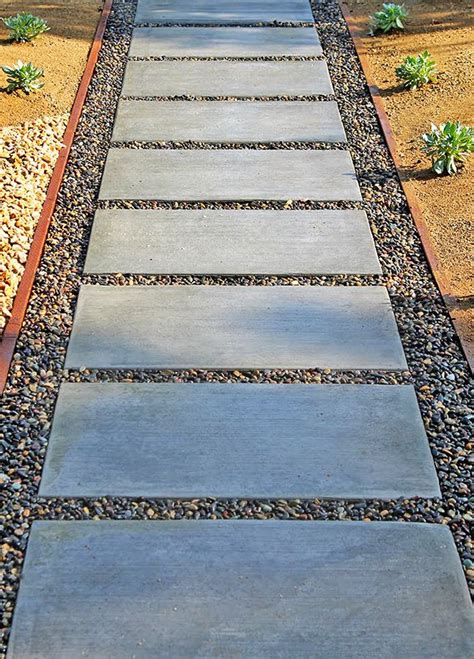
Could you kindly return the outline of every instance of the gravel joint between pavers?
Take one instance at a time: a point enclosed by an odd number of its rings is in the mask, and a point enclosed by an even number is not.
[[[263,56],[254,56],[250,57],[234,56],[204,56],[200,57],[196,56],[133,56],[128,58],[129,61],[210,61],[212,62],[223,61],[246,62],[250,60],[255,61],[266,61],[270,62],[275,61],[316,61],[325,59],[323,55],[267,55]]]
[[[259,22],[237,24],[231,22],[229,23],[193,23],[167,22],[154,23],[144,22],[138,22],[133,25],[134,28],[154,28],[173,27],[190,28],[197,27],[201,28],[212,27],[217,27],[221,28],[225,27],[238,28],[263,27],[270,28],[293,27],[314,27],[314,23],[307,21],[280,21],[266,22],[263,21]]]
[[[178,148],[185,150],[347,150],[347,145],[343,142],[327,142],[323,141],[283,142],[276,141],[268,142],[247,142],[243,143],[229,142],[222,143],[216,142],[200,142],[185,140],[183,141],[132,141],[126,142],[120,141],[112,142],[110,147],[115,148],[141,150],[170,150]]]
[[[134,100],[154,102],[173,101],[204,101],[208,102],[217,101],[256,101],[260,102],[273,101],[316,101],[320,102],[327,101],[335,101],[336,97],[332,94],[323,95],[319,94],[309,95],[298,95],[284,96],[280,95],[266,96],[234,96],[230,95],[224,96],[199,96],[189,94],[185,95],[163,96],[146,96],[122,95],[120,98],[127,101]]]

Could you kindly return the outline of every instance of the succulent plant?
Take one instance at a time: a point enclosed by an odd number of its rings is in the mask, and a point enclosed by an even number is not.
[[[400,66],[396,70],[397,77],[403,81],[404,87],[413,90],[423,85],[436,80],[437,71],[436,64],[427,50],[416,56],[408,56]]]
[[[430,157],[432,161],[432,169],[437,174],[442,174],[445,172],[451,175],[455,174],[458,169],[458,165],[464,163],[468,154],[474,151],[474,131],[471,127],[462,125],[459,121],[453,122],[449,121],[438,126],[432,124],[430,132],[423,135],[422,139],[424,143],[423,149]]]
[[[400,5],[396,3],[384,3],[381,10],[377,11],[370,17],[371,27],[371,33],[373,34],[377,31],[381,31],[385,33],[396,30],[403,30],[404,28],[403,20],[407,19],[408,13],[404,5]]]
[[[44,73],[43,69],[34,66],[31,62],[27,64],[23,63],[20,59],[14,67],[3,66],[2,69],[7,76],[7,86],[6,91],[9,92],[15,91],[19,89],[28,94],[41,89],[45,84],[39,80],[44,77]]]
[[[31,41],[40,34],[44,33],[50,29],[47,24],[43,19],[36,17],[29,13],[25,12],[21,12],[14,16],[2,20],[6,26],[10,31],[10,37],[13,41],[20,42],[27,42]]]

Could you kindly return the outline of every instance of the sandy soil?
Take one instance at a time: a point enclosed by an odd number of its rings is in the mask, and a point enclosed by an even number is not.
[[[29,44],[12,44],[8,39],[8,30],[0,22],[0,65],[12,66],[19,59],[26,62],[31,62],[45,71],[45,86],[40,92],[28,96],[19,91],[10,95],[0,91],[0,127],[34,120],[43,115],[59,115],[70,110],[84,67],[99,17],[99,12],[102,6],[102,0],[1,0],[0,16],[4,18],[22,11],[27,11],[46,20],[51,29]],[[6,75],[0,70],[0,87],[5,87]]]
[[[373,79],[380,89],[397,142],[403,175],[413,186],[429,229],[440,267],[447,282],[462,308],[457,314],[470,341],[474,343],[474,271],[472,262],[474,227],[474,161],[472,157],[460,174],[454,177],[438,177],[431,174],[429,160],[421,151],[420,135],[429,129],[431,122],[438,123],[448,120],[458,120],[469,125],[474,124],[474,0],[434,0],[404,0],[409,13],[405,32],[389,35],[368,36],[368,16],[381,6],[381,2],[372,0],[346,0],[364,41]],[[438,82],[415,91],[404,91],[395,75],[395,68],[408,54],[417,54],[427,48],[439,66]]]

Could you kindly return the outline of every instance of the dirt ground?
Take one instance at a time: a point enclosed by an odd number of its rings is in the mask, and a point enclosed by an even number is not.
[[[380,89],[397,143],[404,178],[410,181],[414,188],[428,226],[440,268],[461,309],[456,313],[466,336],[474,349],[474,270],[472,262],[474,253],[474,157],[470,158],[462,172],[454,177],[436,176],[431,173],[429,160],[421,151],[420,135],[429,130],[431,122],[438,124],[447,120],[458,120],[467,125],[473,125],[474,101],[474,0],[404,0],[409,14],[405,32],[392,35],[368,36],[368,16],[381,7],[382,1],[366,0],[346,0],[359,29],[359,36],[363,37],[373,79]],[[404,91],[395,75],[395,69],[406,56],[420,53],[425,49],[429,50],[438,66],[438,82],[414,91]]]
[[[0,66],[12,66],[19,59],[25,62],[31,62],[45,71],[44,88],[39,92],[28,96],[19,91],[9,95],[0,91],[0,127],[32,121],[43,115],[59,115],[70,110],[80,81],[103,3],[99,0],[3,0],[0,4],[0,17],[4,18],[22,11],[27,11],[46,20],[51,29],[28,44],[12,44],[8,39],[8,30],[0,22]],[[0,69],[0,89],[6,85],[6,75]]]

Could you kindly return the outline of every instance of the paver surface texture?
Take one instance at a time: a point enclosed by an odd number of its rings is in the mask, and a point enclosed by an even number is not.
[[[62,387],[56,411],[40,493],[44,496],[97,496],[198,497],[202,496],[272,498],[395,498],[413,496],[440,496],[439,487],[413,388],[406,386],[358,385],[152,384],[66,384]]]
[[[224,656],[285,658],[307,656],[351,658],[356,657],[465,657],[472,656],[472,610],[456,550],[447,527],[427,524],[343,522],[233,521],[102,521],[68,521],[34,522],[15,617],[9,658],[62,659],[66,657],[195,657]]]
[[[158,24],[162,23],[199,24],[227,24],[242,25],[263,22],[272,23],[276,21],[285,22],[314,22],[310,6],[308,0],[280,0],[277,4],[272,0],[221,0],[217,3],[213,0],[139,0],[135,20],[136,24],[145,23]]]
[[[97,211],[95,218],[85,266],[85,272],[229,274],[320,273],[381,273],[365,212],[356,210],[296,211],[195,210],[140,210],[110,209]]]
[[[260,143],[284,141],[345,142],[346,138],[337,107],[336,102],[321,102],[299,101],[282,103],[277,101],[263,102],[238,101],[234,102],[177,101],[173,102],[167,101],[160,102],[132,100],[122,100],[119,104],[113,134],[113,141],[190,141],[210,143]]]
[[[166,27],[136,28],[133,33],[129,53],[130,57],[159,57],[163,56],[196,57],[232,57],[291,56],[320,56],[322,51],[316,30],[312,27],[287,27],[283,28],[267,27],[262,28],[226,27],[217,27]]]
[[[330,95],[333,91],[326,64],[322,61],[213,61],[130,61],[127,65],[122,92],[122,96],[143,97],[165,97],[182,96],[213,97],[257,97]]]
[[[195,150],[186,149],[176,150],[112,148],[109,152],[102,180],[100,199],[146,199],[196,201],[205,200],[282,200],[309,199],[326,201],[337,200],[359,200],[361,196],[349,152],[338,150]]]
[[[263,368],[406,369],[406,363],[386,289],[382,287],[202,286],[138,286],[116,287],[86,285],[81,288],[73,328],[66,359],[66,368],[193,368],[254,369]]]

